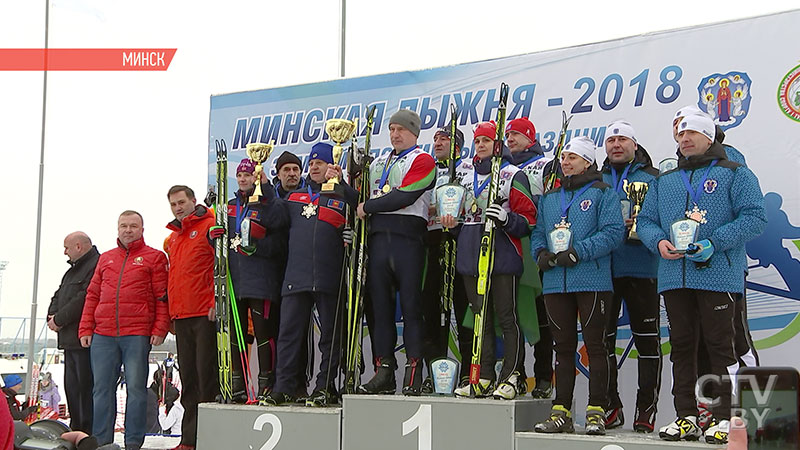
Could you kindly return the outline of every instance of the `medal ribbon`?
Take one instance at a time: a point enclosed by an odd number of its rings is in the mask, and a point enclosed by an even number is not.
[[[692,189],[691,183],[689,177],[684,169],[681,169],[680,172],[684,185],[692,200],[694,205],[698,205],[699,201],[703,194],[704,185],[711,170],[713,166],[717,164],[718,160],[713,160],[704,173],[696,190]]]
[[[379,188],[382,189],[386,183],[391,170],[395,164],[405,156],[412,151],[418,147],[416,145],[402,152],[395,158],[391,156],[387,159],[383,169],[379,183]]]
[[[473,169],[473,189],[475,201],[477,202],[477,200],[490,182],[491,180],[491,176],[488,176],[479,186],[477,180],[478,174],[477,169]],[[504,161],[501,166],[501,169],[509,165],[509,161]]]
[[[241,209],[241,205],[239,196],[237,194],[236,199],[236,216],[235,231],[238,235],[241,232],[240,227],[241,229],[241,224],[243,220],[247,214],[249,210],[249,205],[245,205],[245,207]]]
[[[517,167],[521,169],[534,162],[544,157],[544,155],[539,155],[535,157],[530,159],[519,165]]]
[[[629,170],[633,164],[631,161],[625,168],[618,182],[617,173],[616,169],[612,166],[611,168],[612,180],[612,186],[615,190],[615,192],[620,193],[622,189],[625,180],[626,180]]]
[[[308,194],[310,198],[309,200],[309,204],[313,204],[320,196],[320,193],[312,194],[312,190],[310,185],[308,185],[307,190]]]
[[[567,219],[567,212],[576,199],[577,199],[587,190],[592,186],[593,182],[588,182],[587,184],[574,194],[571,200],[567,204],[566,199],[565,189],[562,187],[560,191],[560,197],[562,214],[561,215],[562,219]]]

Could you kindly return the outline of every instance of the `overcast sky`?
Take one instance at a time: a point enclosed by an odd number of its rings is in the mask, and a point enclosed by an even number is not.
[[[50,48],[178,48],[168,72],[60,72],[49,73],[44,181],[44,199],[38,315],[42,318],[67,266],[63,250],[63,236],[78,229],[88,233],[102,252],[115,245],[117,215],[127,208],[143,213],[146,243],[159,249],[168,232],[164,227],[172,218],[165,193],[174,184],[189,184],[202,197],[206,183],[209,95],[335,79],[338,75],[338,0],[248,1],[160,1],[52,0],[50,11]],[[422,1],[347,0],[347,76],[360,76],[456,64],[595,42],[651,32],[760,15],[797,8],[797,1],[724,2],[712,7],[693,1],[650,2],[634,1]],[[2,209],[0,224],[0,261],[10,261],[3,275],[0,309],[1,316],[29,316],[32,302],[42,103],[42,74],[37,72],[0,72],[0,153]],[[44,45],[44,0],[7,0],[0,2],[0,48],[40,48]],[[4,320],[0,336],[16,335],[20,322]],[[686,51],[714,51],[714,46],[725,45],[722,39],[707,43]]]

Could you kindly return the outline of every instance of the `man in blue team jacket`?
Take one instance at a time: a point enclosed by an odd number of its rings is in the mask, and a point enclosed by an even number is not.
[[[756,176],[748,169],[727,159],[724,148],[715,139],[715,124],[710,118],[697,115],[685,116],[678,126],[680,155],[678,168],[660,175],[648,192],[637,225],[640,239],[650,250],[659,255],[658,290],[664,297],[670,326],[671,358],[673,365],[673,393],[677,419],[660,430],[659,435],[666,440],[697,439],[702,433],[697,424],[697,400],[695,395],[697,342],[702,321],[702,333],[708,348],[712,371],[719,381],[716,387],[719,400],[714,409],[714,419],[705,433],[705,441],[712,443],[726,443],[730,424],[731,388],[727,376],[734,375],[738,367],[733,345],[733,327],[734,303],[745,290],[745,243],[762,232],[767,222],[763,198]],[[697,234],[685,253],[678,252],[669,234],[673,223],[687,218],[696,222]]]

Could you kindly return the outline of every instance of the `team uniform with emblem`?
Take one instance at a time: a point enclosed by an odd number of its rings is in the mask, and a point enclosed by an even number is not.
[[[611,428],[624,422],[621,413],[622,403],[618,389],[616,349],[617,327],[623,299],[627,308],[631,331],[638,354],[638,386],[634,427],[640,431],[652,431],[657,406],[661,375],[660,326],[660,301],[657,289],[657,276],[658,258],[636,239],[626,239],[624,243],[615,249],[611,256],[613,284],[613,294],[607,309],[606,342],[609,354],[609,398],[607,426]],[[621,202],[630,202],[624,188],[634,182],[643,182],[652,185],[658,173],[644,147],[637,144],[634,159],[626,164],[613,164],[606,158],[602,172],[603,180],[617,195]],[[631,203],[623,203],[623,207],[630,213]]]
[[[575,353],[578,342],[577,319],[581,324],[581,331],[589,360],[589,397],[587,411],[587,434],[604,434],[604,409],[608,403],[607,397],[609,372],[605,338],[606,307],[612,295],[611,252],[623,242],[624,226],[617,194],[603,180],[594,163],[594,143],[586,138],[579,138],[566,145],[563,151],[579,154],[591,164],[583,173],[563,177],[559,188],[550,189],[541,198],[539,204],[539,219],[531,237],[531,251],[541,269],[545,269],[543,277],[543,292],[551,330],[554,338],[556,392],[550,419],[535,426],[537,432],[557,432],[570,431],[573,425],[569,410],[572,404],[576,369]],[[558,235],[558,230],[566,230],[573,235],[563,250],[557,251],[549,241],[550,235]],[[595,428],[590,431],[588,424],[590,420]]]
[[[273,186],[268,182],[261,185],[263,194],[258,202],[248,203],[248,199],[252,192],[237,191],[233,199],[228,202],[228,222],[230,251],[229,256],[229,271],[238,308],[239,320],[244,332],[247,328],[249,310],[258,347],[259,372],[258,377],[258,390],[261,395],[274,384],[274,341],[278,336],[280,287],[286,260],[288,237],[288,219],[285,209],[277,200]],[[233,372],[233,395],[241,398],[245,388],[242,361],[237,339],[231,339]],[[251,249],[242,249],[241,226],[245,218],[250,218]]]
[[[756,177],[750,170],[727,159],[723,146],[716,141],[703,154],[679,158],[678,168],[660,175],[648,192],[638,220],[638,233],[643,243],[652,251],[658,254],[660,241],[670,240],[671,225],[677,221],[689,218],[698,222],[698,234],[695,240],[701,246],[699,254],[705,261],[688,260],[690,256],[678,259],[659,259],[658,274],[658,289],[664,298],[670,326],[671,359],[673,364],[673,397],[678,420],[659,431],[662,438],[674,440],[699,437],[696,422],[698,411],[695,393],[697,344],[701,322],[713,374],[719,377],[735,374],[738,366],[733,346],[734,328],[733,323],[734,303],[745,288],[745,243],[762,232],[766,223],[763,197]],[[724,382],[717,386],[719,401],[714,408],[714,416],[720,423],[727,422],[731,414],[731,385]],[[689,124],[688,130],[703,130],[710,141],[713,137],[713,123],[709,118],[685,117],[680,125]],[[706,434],[706,441],[721,442],[727,441],[727,432],[711,424]]]
[[[484,326],[480,366],[481,385],[487,388],[483,395],[492,394],[488,387],[495,382],[495,316],[502,332],[504,347],[504,357],[499,377],[502,384],[508,383],[519,392],[525,392],[522,386],[523,336],[517,313],[517,293],[519,278],[523,272],[522,248],[521,239],[529,235],[537,219],[535,206],[531,198],[528,177],[512,163],[510,153],[505,148],[498,181],[499,187],[496,202],[508,213],[505,225],[496,224],[493,264],[486,316],[482,318]],[[478,268],[480,244],[486,218],[487,203],[492,157],[481,160],[475,157],[474,166],[462,179],[462,184],[467,190],[466,210],[463,225],[453,230],[458,233],[457,272],[462,275],[467,296],[473,311],[480,311],[482,298],[477,293]],[[468,385],[458,395],[468,395]]]
[[[291,192],[284,203],[290,220],[289,237],[289,256],[282,289],[282,299],[280,333],[278,340],[277,379],[274,390],[281,393],[295,393],[298,389],[296,375],[305,363],[303,356],[306,337],[306,328],[315,305],[319,314],[321,364],[316,379],[315,394],[324,390],[334,399],[338,398],[334,383],[338,374],[342,318],[341,309],[337,303],[343,267],[344,251],[342,232],[345,225],[348,206],[355,207],[358,194],[348,185],[340,182],[345,194],[344,199],[320,193],[321,185],[308,178],[304,187]]]
[[[395,324],[395,306],[398,295],[404,323],[403,338],[412,378],[421,377],[422,338],[421,285],[425,253],[424,238],[427,231],[428,209],[436,174],[434,158],[416,146],[407,149],[388,152],[375,159],[370,165],[369,172],[371,190],[370,199],[365,202],[363,208],[370,216],[367,284],[373,308],[373,353],[376,367],[394,371],[396,367],[395,350],[397,331]],[[369,391],[368,386],[362,385],[362,392]]]

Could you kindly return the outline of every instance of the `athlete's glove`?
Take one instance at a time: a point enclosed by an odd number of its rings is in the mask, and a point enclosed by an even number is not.
[[[352,245],[353,241],[353,230],[349,228],[345,228],[342,232],[342,236],[343,242],[347,245]]]
[[[577,253],[573,247],[569,247],[569,249],[565,251],[559,252],[556,256],[555,263],[559,266],[569,268],[576,266],[579,262],[579,258]]]
[[[539,252],[537,259],[537,263],[539,270],[543,272],[551,269],[556,266],[555,259],[556,255],[548,250],[544,249]]]
[[[220,226],[213,226],[209,228],[208,233],[208,237],[211,241],[212,240],[222,237],[224,233],[224,227]]]
[[[497,204],[491,204],[486,210],[486,217],[494,221],[497,225],[501,227],[506,225],[508,221],[508,213],[503,209],[501,205]]]
[[[686,251],[686,258],[691,261],[698,263],[703,263],[709,260],[715,251],[712,242],[708,238],[695,243],[689,244]]]

